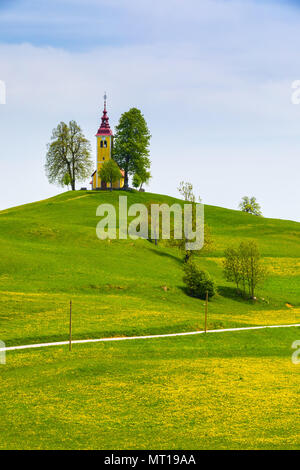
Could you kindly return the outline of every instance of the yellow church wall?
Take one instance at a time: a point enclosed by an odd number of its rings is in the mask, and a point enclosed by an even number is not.
[[[99,176],[99,172],[103,163],[107,161],[111,158],[112,136],[97,136],[97,169],[95,174],[93,177],[93,188],[101,188],[101,179]],[[120,178],[120,182],[113,183],[113,188],[122,188],[124,185],[124,178]],[[101,147],[101,141],[107,142],[107,147]],[[107,182],[106,186],[108,189],[111,185]]]
[[[98,136],[97,139],[97,182],[96,187],[101,187],[101,180],[98,174],[100,170],[103,163],[107,161],[111,158],[111,136]],[[101,142],[105,142],[107,143],[107,147],[101,147]]]

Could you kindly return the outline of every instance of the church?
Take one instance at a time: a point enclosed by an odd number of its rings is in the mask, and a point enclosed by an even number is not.
[[[106,101],[107,97],[105,93],[104,98],[104,108],[102,117],[101,124],[96,135],[96,169],[92,175],[92,180],[91,182],[92,190],[106,189],[110,188],[110,183],[103,182],[99,176],[99,172],[103,163],[107,161],[112,158],[113,140],[113,134],[109,124],[109,120],[106,107]],[[124,186],[124,171],[120,170],[123,176],[120,180],[113,183],[113,189],[119,189]]]

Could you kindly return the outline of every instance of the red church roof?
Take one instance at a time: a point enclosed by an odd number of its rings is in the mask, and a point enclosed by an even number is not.
[[[96,136],[103,135],[113,135],[112,131],[109,124],[109,119],[107,114],[106,105],[106,93],[104,96],[104,107],[103,114],[101,120],[101,124],[96,135]]]

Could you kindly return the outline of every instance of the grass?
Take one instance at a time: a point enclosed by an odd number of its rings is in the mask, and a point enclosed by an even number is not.
[[[297,366],[291,363],[291,343],[299,338],[299,328],[215,334],[129,342],[76,345],[70,354],[66,347],[7,352],[7,366],[1,366],[0,449],[8,449],[293,449],[300,448],[299,425],[296,416],[299,400]],[[0,338],[8,346],[22,344],[64,340],[68,338],[69,300],[73,301],[73,339],[180,332],[204,329],[204,302],[186,295],[182,280],[182,253],[161,243],[157,246],[145,240],[125,240],[99,241],[96,236],[96,207],[102,203],[113,203],[117,209],[120,192],[68,192],[50,199],[0,212]],[[219,292],[209,304],[208,328],[215,328],[298,323],[300,319],[300,223],[260,218],[243,213],[218,207],[205,206],[205,217],[214,238],[214,248],[197,259],[197,263],[215,277]],[[257,302],[243,300],[237,296],[233,285],[223,280],[222,260],[226,246],[239,243],[240,239],[253,239],[257,241],[270,274],[265,284],[257,291]],[[167,196],[135,192],[128,194],[128,205],[137,202],[182,203]]]
[[[68,300],[73,299],[74,337],[78,339],[90,337],[174,332],[201,329],[203,325],[203,302],[189,297],[184,292],[182,278],[182,254],[175,249],[160,244],[156,247],[145,240],[121,240],[101,241],[96,238],[95,228],[97,223],[96,208],[101,203],[112,203],[118,206],[118,198],[121,193],[80,191],[66,193],[47,200],[10,209],[0,212],[0,315],[1,337],[8,345],[65,339],[68,331]],[[211,229],[215,243],[214,250],[198,258],[199,265],[208,270],[217,281],[219,293],[209,305],[209,328],[235,327],[298,322],[300,315],[300,295],[299,291],[300,271],[300,224],[295,222],[259,218],[247,214],[218,207],[205,206],[205,218]],[[242,301],[235,293],[234,286],[225,281],[222,274],[222,256],[227,245],[238,242],[242,238],[257,239],[266,264],[270,267],[270,276],[262,289],[258,293],[259,300],[255,303]],[[166,202],[171,204],[177,200],[166,196],[144,193],[128,193],[128,205],[137,202]]]
[[[7,365],[1,368],[1,392],[0,449],[300,449],[300,425],[295,412],[299,403],[298,370],[291,360],[291,343],[299,337],[299,328],[284,329],[202,335],[197,337],[180,337],[164,339],[127,341],[118,343],[103,343],[74,346],[71,353],[64,347],[27,351],[7,352]]]

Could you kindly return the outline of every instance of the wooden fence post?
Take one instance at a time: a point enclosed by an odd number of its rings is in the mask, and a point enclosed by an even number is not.
[[[70,300],[70,310],[69,327],[69,351],[73,350],[72,349],[72,300]]]
[[[206,295],[205,310],[205,334],[207,331],[207,323],[208,307],[208,291],[206,291]]]

